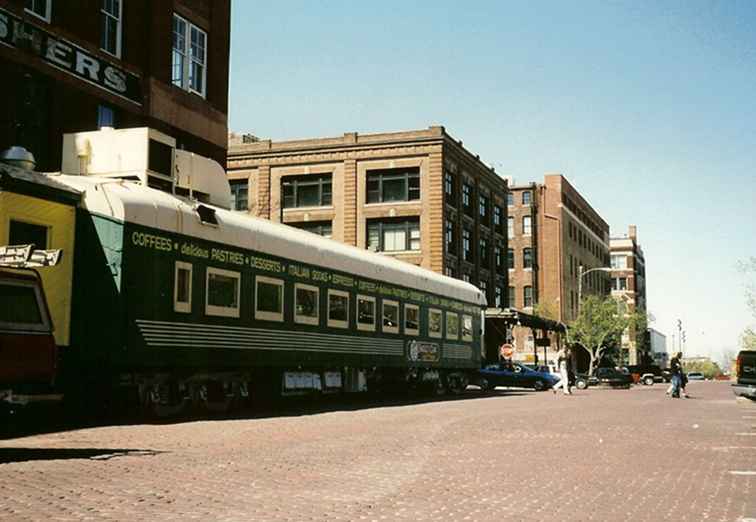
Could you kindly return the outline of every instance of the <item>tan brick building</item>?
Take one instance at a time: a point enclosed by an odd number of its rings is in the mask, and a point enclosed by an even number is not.
[[[535,307],[540,314],[568,324],[578,315],[578,276],[581,264],[584,272],[582,291],[583,295],[594,293],[605,295],[609,293],[609,277],[605,271],[587,271],[609,265],[609,226],[604,220],[570,183],[561,174],[546,174],[543,182],[511,186],[508,198],[508,221],[509,239],[508,260],[509,276],[508,305],[531,313]],[[525,328],[515,328],[516,359],[532,362],[534,352],[532,331]],[[550,348],[546,354],[548,359],[553,360]],[[539,358],[543,362],[543,349]]]
[[[372,134],[345,133],[342,137],[273,142],[248,136],[230,136],[227,168],[238,210],[315,232],[357,247],[374,250],[438,272],[469,281],[487,291],[489,303],[503,302],[508,284],[504,255],[507,245],[506,215],[507,182],[438,125],[425,130]]]
[[[637,229],[635,225],[629,225],[627,234],[622,237],[612,237],[610,241],[611,271],[611,292],[613,297],[624,302],[627,306],[628,311],[646,311],[647,307],[646,301],[645,260],[643,251],[637,240]],[[626,351],[625,362],[631,365],[643,364],[642,353],[647,353],[649,349],[648,343],[642,342],[646,332],[639,333],[630,328],[622,337],[622,349]]]

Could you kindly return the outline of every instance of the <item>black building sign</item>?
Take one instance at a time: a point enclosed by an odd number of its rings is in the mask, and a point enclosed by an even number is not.
[[[35,55],[50,65],[139,105],[142,103],[141,83],[139,77],[91,54],[91,53],[72,43],[26,22],[4,10],[0,9],[0,43],[15,49]]]

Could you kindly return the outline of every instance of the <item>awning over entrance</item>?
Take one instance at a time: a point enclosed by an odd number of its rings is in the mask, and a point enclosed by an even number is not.
[[[490,363],[499,361],[502,347],[508,347],[512,341],[512,331],[515,326],[530,328],[533,332],[534,342],[533,356],[534,362],[538,363],[537,347],[542,346],[544,350],[544,364],[546,360],[546,347],[550,345],[549,333],[565,334],[567,326],[563,323],[510,308],[501,309],[497,308],[488,308],[485,312],[485,328],[486,362]],[[557,344],[560,344],[559,336],[557,336]]]

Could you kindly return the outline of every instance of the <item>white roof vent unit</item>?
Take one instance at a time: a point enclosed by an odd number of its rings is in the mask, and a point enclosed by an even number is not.
[[[183,150],[175,150],[176,182],[175,190],[176,194],[194,198],[199,201],[225,209],[231,209],[232,197],[229,183],[224,169],[214,160]]]
[[[145,127],[140,128],[120,129],[104,128],[98,131],[64,134],[63,141],[62,168],[63,174],[82,175],[92,175],[139,180],[144,184],[168,192],[172,191],[174,179],[174,161],[176,144],[175,139],[158,131]]]

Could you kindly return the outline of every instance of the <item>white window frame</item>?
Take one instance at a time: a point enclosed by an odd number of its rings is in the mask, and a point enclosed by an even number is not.
[[[255,278],[255,318],[261,320],[282,322],[284,314],[285,304],[284,281],[280,279],[257,275]],[[280,288],[281,303],[280,312],[259,311],[259,284],[260,282],[277,286]]]
[[[376,331],[376,321],[377,311],[376,298],[371,296],[367,296],[358,294],[357,297],[355,309],[355,314],[357,329],[364,331]],[[361,300],[365,301],[369,301],[373,303],[373,307],[374,311],[373,322],[371,326],[367,324],[359,322],[359,304]]]
[[[181,89],[198,95],[205,99],[207,88],[208,50],[209,45],[209,41],[207,32],[191,22],[184,17],[174,12],[172,18],[177,18],[184,22],[185,26],[185,33],[183,34],[184,42],[184,47],[180,51],[183,57],[183,62],[181,80]],[[202,92],[198,91],[192,88],[189,81],[191,63],[194,61],[201,63],[193,58],[191,52],[191,37],[192,29],[195,29],[204,35],[205,46],[204,51],[204,62],[202,62],[203,71],[202,76]],[[173,68],[173,56],[171,59],[171,68]],[[172,79],[170,80],[173,85],[178,87],[178,85],[174,84]],[[173,28],[171,28],[171,38],[173,34]],[[172,45],[171,52],[175,51]],[[171,76],[174,71],[171,70]]]
[[[31,9],[25,7],[24,10],[25,12],[30,14],[37,18],[46,22],[47,23],[51,23],[51,18],[52,0],[46,0],[46,12],[44,16]]]
[[[458,340],[459,338],[460,330],[459,315],[453,312],[448,312],[447,310],[446,315],[445,327],[444,330],[446,339]],[[456,318],[457,332],[456,336],[451,336],[449,332],[449,327],[450,323],[449,319],[453,316]]]
[[[382,299],[381,314],[381,325],[383,333],[389,333],[398,334],[400,330],[400,325],[401,321],[400,316],[401,309],[398,301]],[[392,306],[396,308],[396,320],[397,318],[396,326],[387,326],[384,324],[385,316],[385,306]]]
[[[174,280],[174,311],[180,313],[191,313],[192,309],[192,289],[193,269],[193,265],[190,263],[182,261],[175,261]],[[178,300],[178,295],[179,287],[178,283],[179,279],[178,276],[180,270],[187,270],[189,274],[188,302],[182,302]]]
[[[462,340],[467,341],[473,341],[473,318],[471,315],[463,314],[462,319],[460,332],[462,337]],[[469,331],[470,333],[466,335],[465,332],[466,328],[465,327],[465,323],[469,321],[470,326]]]
[[[295,323],[302,324],[313,325],[317,326],[319,324],[320,314],[320,289],[315,286],[299,283],[294,284],[294,317]],[[315,317],[300,315],[298,313],[298,305],[297,290],[300,289],[313,292],[316,294],[316,315]]]
[[[211,316],[229,317],[240,318],[241,277],[241,273],[233,271],[212,267],[207,267],[206,272],[205,299],[205,314]],[[209,282],[211,274],[220,275],[236,279],[237,285],[236,307],[224,307],[209,304]]]
[[[404,304],[404,331],[405,335],[412,335],[417,336],[419,335],[420,315],[420,308],[418,305],[408,304]],[[407,324],[407,310],[415,310],[417,313],[417,328],[410,328]]]
[[[443,313],[440,309],[429,308],[428,311],[428,336],[436,338],[442,338],[444,333],[444,326]],[[431,331],[431,315],[438,314],[440,318],[440,328],[438,332]]]
[[[118,0],[118,10],[117,17],[104,9],[104,0],[101,0],[101,6],[100,11],[101,15],[115,19],[117,23],[116,36],[116,46],[115,53],[112,53],[103,47],[99,49],[110,55],[120,59],[122,54],[122,36],[123,14],[123,2],[126,0]],[[101,33],[105,30],[101,23]]]
[[[342,328],[349,328],[349,320],[350,296],[349,292],[340,290],[328,289],[327,322],[328,327]],[[330,296],[333,295],[338,296],[346,298],[347,302],[346,314],[347,320],[344,321],[331,319],[330,316],[331,305]]]

